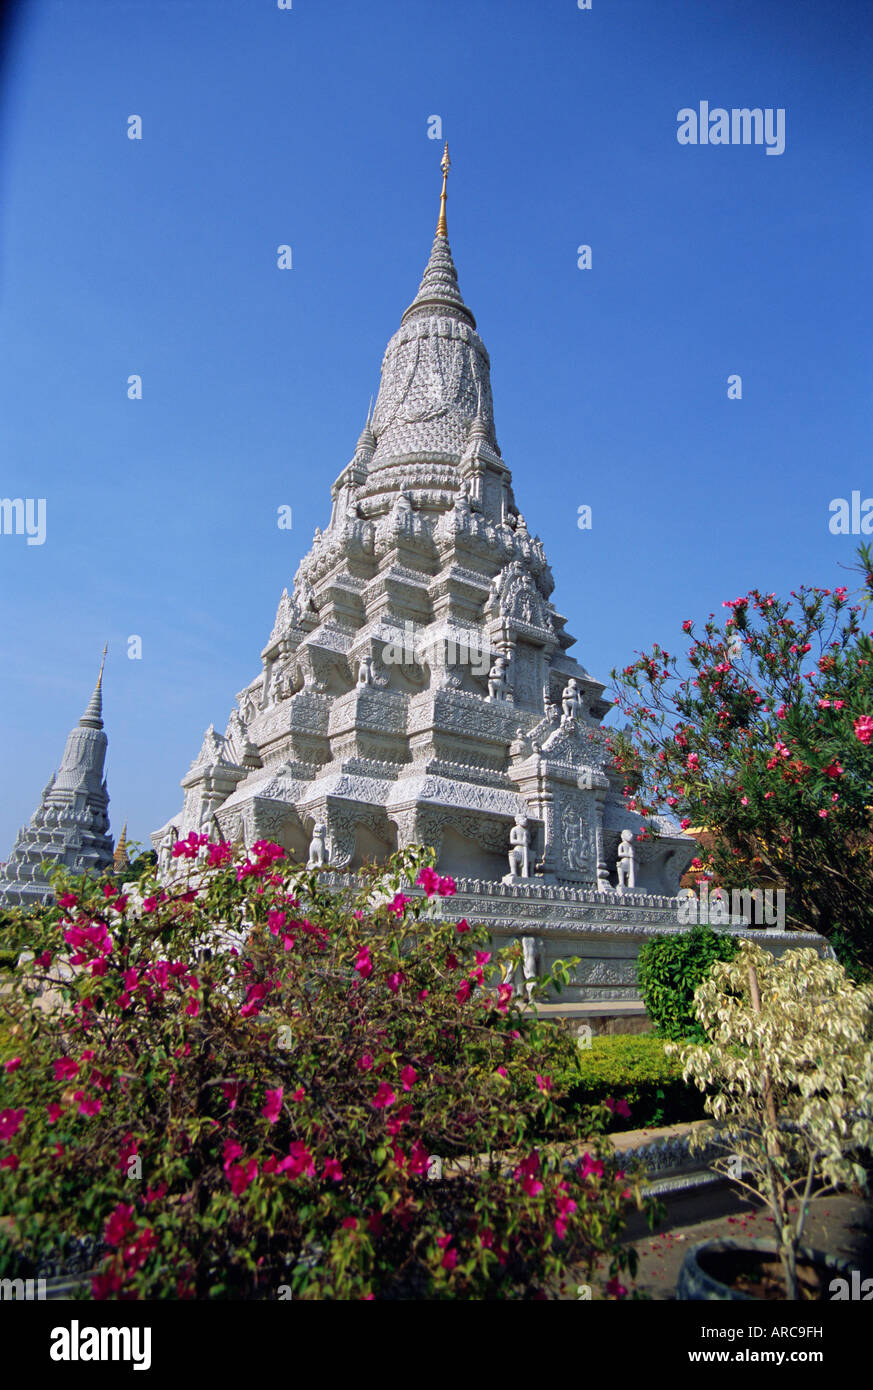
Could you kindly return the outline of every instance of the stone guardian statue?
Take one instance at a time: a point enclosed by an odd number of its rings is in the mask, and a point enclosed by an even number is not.
[[[326,842],[327,828],[325,822],[315,822],[310,843],[307,868],[324,867],[327,861],[327,853]]]
[[[633,834],[628,828],[621,831],[621,839],[618,847],[617,866],[617,887],[619,892],[635,889],[635,854],[633,846]]]
[[[510,848],[508,852],[510,876],[514,878],[530,878],[530,843],[531,837],[527,817],[518,814],[515,819],[515,824],[510,831]]]

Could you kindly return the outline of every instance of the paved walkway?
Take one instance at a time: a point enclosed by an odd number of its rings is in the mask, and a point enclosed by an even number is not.
[[[667,1205],[667,1218],[653,1236],[636,1216],[627,1232],[640,1257],[636,1280],[631,1285],[626,1278],[624,1283],[645,1297],[657,1300],[673,1300],[681,1264],[688,1248],[699,1241],[727,1237],[765,1238],[772,1236],[772,1222],[765,1212],[738,1196],[727,1185],[672,1197]],[[815,1201],[812,1205],[804,1236],[804,1244],[850,1259],[860,1271],[862,1278],[873,1277],[873,1206],[849,1194],[832,1194]]]

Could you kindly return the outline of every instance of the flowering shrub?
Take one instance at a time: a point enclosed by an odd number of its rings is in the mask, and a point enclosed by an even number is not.
[[[552,1080],[574,1045],[517,999],[503,969],[521,956],[516,946],[497,963],[483,929],[429,917],[428,902],[454,893],[453,880],[437,875],[423,851],[403,851],[384,869],[342,878],[287,865],[282,848],[259,841],[246,854],[194,834],[175,847],[178,872],[166,885],[144,878],[128,899],[113,883],[60,881],[58,907],[33,919],[32,959],[18,965],[0,1002],[13,1048],[0,1070],[0,1216],[0,1273],[20,1272],[72,1239],[93,1238],[101,1247],[91,1289],[94,1298],[528,1298],[558,1296],[565,1278],[591,1280],[595,1264],[608,1266],[607,1296],[621,1296],[618,1274],[633,1263],[619,1242],[627,1211],[641,1196],[600,1137],[610,1111],[596,1106],[588,1117],[586,1153],[576,1164],[559,1157],[561,1084]]]
[[[614,677],[622,710],[631,720],[630,732],[614,738],[614,754],[625,777],[627,805],[647,816],[666,806],[680,816],[682,828],[706,827],[714,842],[692,865],[713,873],[727,889],[773,884],[785,887],[787,924],[824,934],[848,967],[873,970],[873,658],[873,643],[861,625],[873,594],[873,560],[868,546],[858,551],[864,583],[857,601],[850,604],[848,590],[804,587],[784,600],[757,590],[723,604],[731,613],[722,627],[711,617],[698,637],[690,619],[682,625],[692,639],[685,666],[658,645]]]
[[[796,1267],[810,1201],[841,1185],[867,1189],[867,1174],[859,1159],[873,1146],[873,1043],[873,989],[854,985],[837,961],[822,961],[813,949],[790,950],[778,961],[752,941],[744,940],[734,960],[716,963],[696,992],[696,1013],[706,1041],[703,1045],[666,1044],[667,1052],[679,1057],[685,1076],[706,1092],[705,1109],[722,1128],[700,1130],[691,1140],[692,1147],[713,1143],[723,1151],[714,1164],[768,1208],[774,1224],[789,1300],[798,1298]]]

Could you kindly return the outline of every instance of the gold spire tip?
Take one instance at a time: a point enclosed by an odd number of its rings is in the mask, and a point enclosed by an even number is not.
[[[102,677],[104,669],[106,656],[108,647],[108,643],[105,643],[103,650],[100,669],[97,684],[98,689],[102,684]]]
[[[443,179],[440,203],[440,210],[436,234],[438,236],[447,237],[446,205],[447,191],[447,179],[451,164],[448,144],[446,140],[440,166],[443,174]]]

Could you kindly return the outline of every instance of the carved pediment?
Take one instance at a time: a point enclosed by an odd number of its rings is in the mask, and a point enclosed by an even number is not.
[[[515,560],[504,568],[492,583],[488,606],[489,612],[509,620],[545,630],[554,635],[552,619],[546,602],[540,593],[529,571],[521,561]]]
[[[214,725],[210,724],[205,733],[199,753],[191,765],[191,769],[203,766],[208,766],[220,763],[230,763],[226,753],[225,739],[216,732]]]

